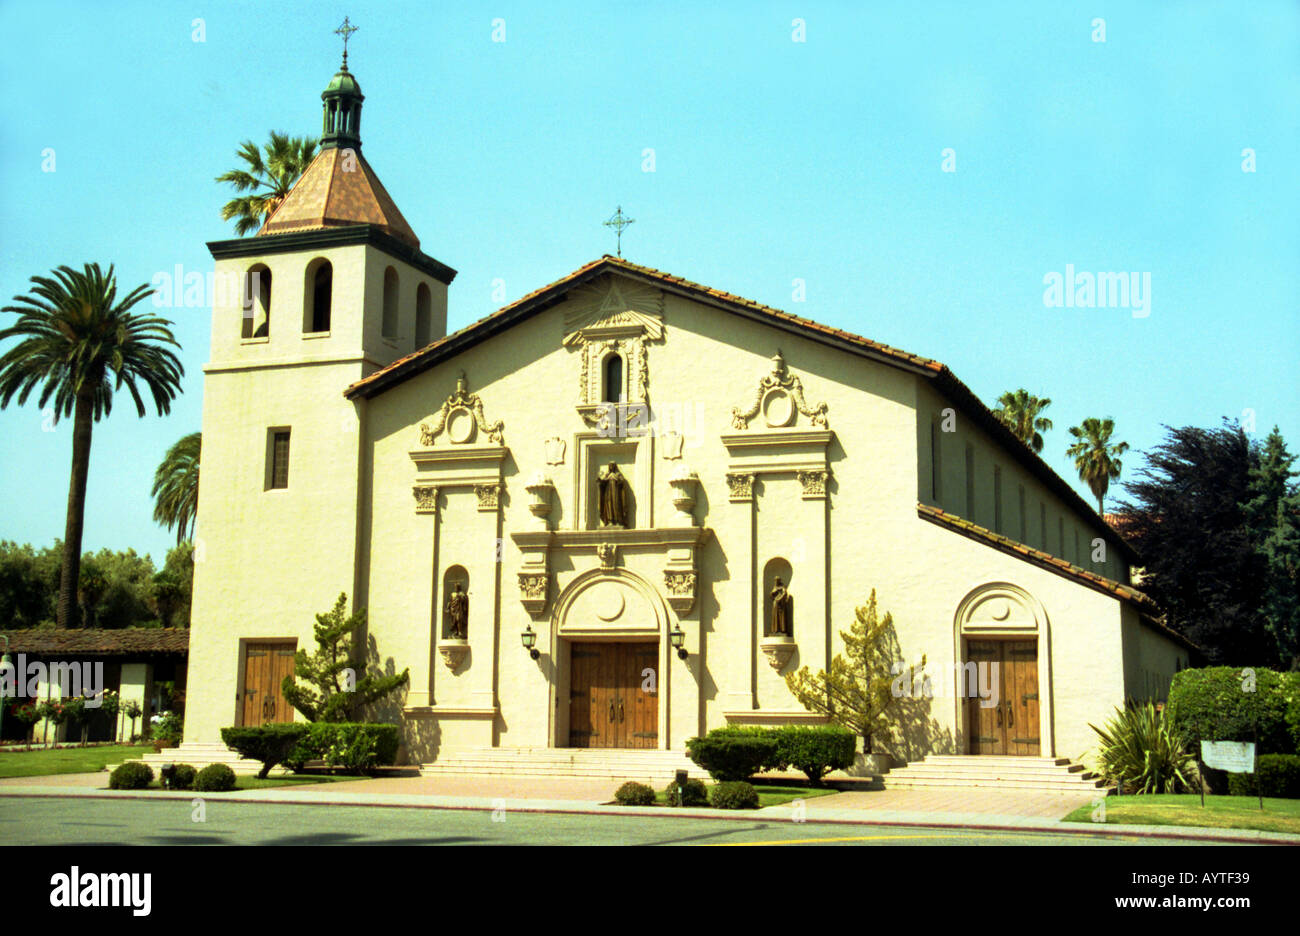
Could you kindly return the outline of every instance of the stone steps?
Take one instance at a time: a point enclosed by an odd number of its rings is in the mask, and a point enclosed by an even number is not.
[[[682,752],[647,750],[524,748],[476,748],[449,752],[438,757],[435,762],[421,765],[421,775],[436,775],[442,773],[477,773],[506,776],[608,779],[657,780],[667,781],[674,778],[677,770],[687,770],[692,777],[705,777],[705,773]]]
[[[973,787],[1012,790],[1048,790],[1060,792],[1095,792],[1104,786],[1103,782],[1079,764],[1070,762],[1068,758],[933,755],[889,772],[882,777],[885,789],[921,789]]]

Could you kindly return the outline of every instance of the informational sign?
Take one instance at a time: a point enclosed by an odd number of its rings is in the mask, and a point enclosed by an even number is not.
[[[1206,766],[1232,773],[1252,773],[1255,769],[1255,744],[1251,742],[1211,741],[1201,741],[1201,760]]]

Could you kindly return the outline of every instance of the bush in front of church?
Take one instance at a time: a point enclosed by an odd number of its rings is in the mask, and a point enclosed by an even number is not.
[[[1265,754],[1256,757],[1256,773],[1244,774],[1229,774],[1229,792],[1235,796],[1254,796],[1258,795],[1280,798],[1300,799],[1300,755],[1274,754]]]
[[[209,765],[198,772],[193,783],[193,789],[198,792],[223,792],[233,790],[236,784],[235,774],[231,768],[225,764],[215,763]]]
[[[652,806],[656,804],[656,797],[653,789],[648,785],[632,781],[629,781],[620,786],[615,795],[615,799],[618,804],[625,806]]]
[[[780,751],[777,734],[765,729],[746,729],[725,728],[712,730],[705,736],[687,739],[686,752],[691,759],[717,781],[744,781],[762,770],[780,769]]]
[[[776,730],[779,749],[779,759],[804,773],[814,786],[820,786],[824,776],[832,770],[851,768],[855,759],[857,736],[846,728],[830,725],[813,726],[786,726]]]
[[[400,742],[399,730],[397,725],[348,722],[317,722],[300,726],[305,730],[284,762],[296,772],[301,770],[308,761],[321,760],[326,766],[339,769],[345,773],[360,774],[379,766],[395,764]]]
[[[263,763],[257,777],[266,778],[274,767],[287,761],[310,727],[303,723],[274,723],[257,726],[242,726],[223,728],[221,732],[222,741],[230,748],[244,756]]]
[[[117,790],[142,789],[147,788],[154,778],[153,769],[142,763],[132,762],[122,764],[112,771],[109,778],[109,788]]]
[[[758,794],[753,785],[742,781],[728,781],[719,783],[712,788],[709,798],[712,806],[719,809],[755,809],[759,807],[759,799]]]
[[[691,778],[686,780],[680,790],[675,780],[670,782],[664,791],[667,805],[673,807],[687,807],[706,806],[708,802],[708,793],[703,781],[696,778]]]

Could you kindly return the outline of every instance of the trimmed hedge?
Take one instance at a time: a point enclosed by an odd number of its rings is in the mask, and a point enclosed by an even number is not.
[[[624,806],[653,806],[656,802],[656,797],[653,789],[648,785],[632,781],[629,781],[620,786],[615,793],[616,802]]]
[[[346,773],[360,773],[378,766],[392,765],[396,759],[400,741],[398,725],[388,724],[329,722],[317,722],[301,726],[306,730],[297,744],[285,759],[285,763],[296,772],[301,770],[307,761],[318,759],[323,760],[327,766],[340,768]]]
[[[221,735],[223,742],[230,748],[244,756],[262,762],[262,767],[257,776],[265,779],[274,767],[286,761],[308,731],[309,725],[305,723],[274,723],[259,726],[222,728]]]
[[[710,792],[710,802],[713,807],[720,809],[756,809],[759,805],[759,800],[757,792],[751,784],[741,781],[728,781],[716,784]]]
[[[197,771],[193,766],[186,764],[174,764],[165,766],[160,769],[160,778],[163,786],[168,789],[187,790],[192,788]]]
[[[757,726],[729,726],[711,731],[703,738],[692,738],[686,742],[687,755],[718,781],[743,781],[762,771],[783,771],[792,766],[804,773],[815,784],[819,784],[827,772],[852,766],[855,756],[857,736],[849,730],[833,725],[811,726],[790,725],[772,728]]]
[[[225,764],[215,763],[205,767],[196,774],[193,784],[193,790],[201,792],[223,792],[233,790],[236,784],[236,779],[233,770]]]
[[[786,726],[777,730],[780,758],[805,774],[814,785],[820,785],[825,774],[835,769],[847,769],[853,765],[856,751],[857,736],[847,729],[836,726]]]
[[[128,762],[120,765],[111,772],[109,780],[109,788],[117,790],[142,789],[147,788],[154,778],[154,774],[151,768],[142,763],[134,762]]]
[[[1260,787],[1256,787],[1256,774],[1229,774],[1229,792],[1235,796],[1254,796],[1260,793],[1264,796],[1284,798],[1300,798],[1300,755],[1268,754],[1257,756],[1256,765]]]
[[[1243,669],[1235,666],[1182,670],[1173,677],[1168,701],[1169,713],[1175,727],[1181,731],[1193,754],[1199,753],[1199,741],[1255,741],[1258,730],[1258,754],[1287,754],[1300,752],[1300,674],[1278,672],[1263,668],[1254,668],[1254,692],[1244,691]]]
[[[671,781],[664,791],[668,805],[674,807],[687,807],[706,806],[708,802],[708,793],[703,780],[691,778],[686,780],[680,791],[675,781]]]

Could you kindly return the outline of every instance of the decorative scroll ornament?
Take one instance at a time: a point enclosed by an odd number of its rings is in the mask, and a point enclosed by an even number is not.
[[[732,424],[736,429],[747,430],[750,422],[761,412],[769,427],[789,426],[794,420],[796,411],[810,419],[813,425],[827,428],[827,404],[823,402],[812,408],[805,401],[801,379],[788,373],[782,354],[779,350],[772,358],[773,365],[771,373],[760,379],[753,402],[746,411],[737,406],[732,409]]]
[[[473,442],[476,430],[486,433],[491,441],[499,446],[503,444],[503,421],[499,420],[489,425],[484,415],[483,406],[480,396],[468,392],[466,379],[463,372],[458,378],[456,389],[442,405],[431,424],[421,423],[420,428],[421,445],[433,446],[437,437],[446,429],[450,441],[456,445]]]

